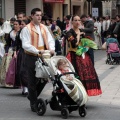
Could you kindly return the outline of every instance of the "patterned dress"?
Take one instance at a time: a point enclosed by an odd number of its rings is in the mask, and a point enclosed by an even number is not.
[[[88,96],[94,96],[102,94],[102,90],[101,89],[99,80],[94,67],[90,57],[88,53],[85,53],[85,57],[84,60],[82,56],[78,56],[76,55],[76,51],[78,46],[76,46],[77,39],[76,38],[77,35],[73,29],[71,29],[71,30],[67,32],[66,37],[66,38],[68,41],[68,46],[69,46],[68,50],[67,59],[70,60],[70,61],[74,67],[76,72],[78,75],[85,88],[87,92]],[[80,43],[79,44],[80,46]]]

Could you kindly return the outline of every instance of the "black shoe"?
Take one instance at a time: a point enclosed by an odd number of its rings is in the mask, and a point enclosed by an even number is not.
[[[23,97],[24,96],[28,96],[28,92],[22,92]]]
[[[29,94],[28,96],[27,94],[27,99],[30,100]]]
[[[28,96],[28,92],[25,92],[24,95],[26,98]]]
[[[30,105],[32,113],[33,112],[37,112],[37,108],[36,104],[32,104],[34,105]]]

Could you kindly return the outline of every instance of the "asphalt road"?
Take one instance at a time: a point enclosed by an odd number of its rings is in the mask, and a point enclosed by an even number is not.
[[[39,116],[35,113],[31,111],[29,106],[29,102],[25,96],[24,98],[21,94],[22,90],[21,89],[17,89],[3,88],[1,86],[0,91],[0,120],[62,120],[60,111],[54,111],[50,109],[49,105],[47,106],[47,110],[44,116]],[[87,107],[87,114],[85,118],[81,118],[78,113],[78,111],[75,111],[70,114],[68,119],[73,120],[120,120],[120,105],[116,106],[112,106],[105,104],[98,103],[96,102],[88,101],[86,105]],[[41,95],[39,96],[45,99],[50,97],[51,91],[52,91],[52,87],[51,83],[48,83],[44,89]],[[99,51],[95,51],[95,61],[102,60],[102,58],[106,56],[106,52],[105,51],[97,50]]]

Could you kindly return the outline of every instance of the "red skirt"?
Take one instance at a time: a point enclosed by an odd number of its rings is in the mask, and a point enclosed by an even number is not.
[[[75,69],[76,72],[80,78],[80,79],[84,86],[87,92],[88,96],[96,96],[102,94],[102,90],[101,89],[99,80],[94,67],[91,60],[90,56],[89,56],[86,52],[85,57],[83,60],[82,56],[78,56],[74,53],[76,52],[69,52],[67,56],[67,58],[72,64]]]

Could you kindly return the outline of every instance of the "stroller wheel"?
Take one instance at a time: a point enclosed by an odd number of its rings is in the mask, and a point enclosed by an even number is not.
[[[113,65],[113,62],[111,62],[111,65]]]
[[[61,114],[63,119],[67,119],[69,115],[69,112],[67,108],[63,108],[61,111]]]
[[[85,106],[81,106],[83,107],[79,107],[79,114],[81,117],[85,117],[87,113]]]
[[[44,115],[46,111],[46,105],[45,100],[44,100],[41,98],[40,97],[37,101],[37,114],[40,116]]]
[[[108,60],[106,60],[106,64],[108,64]]]

